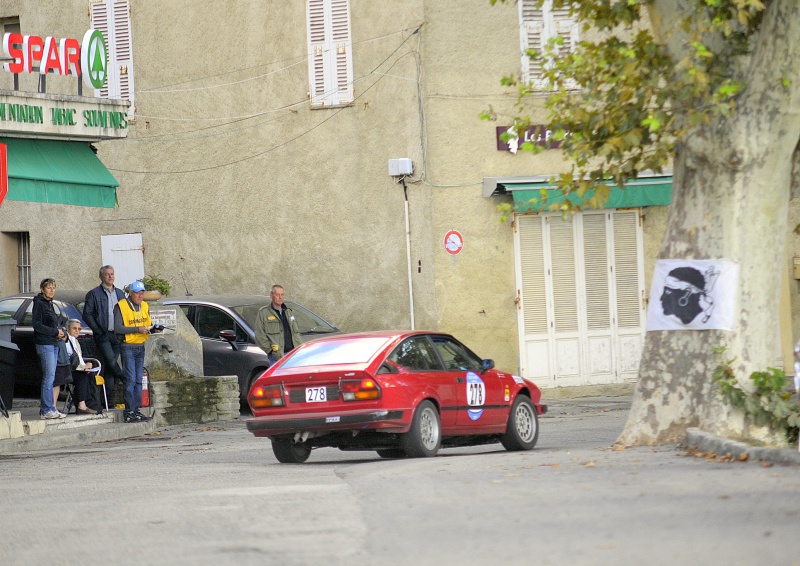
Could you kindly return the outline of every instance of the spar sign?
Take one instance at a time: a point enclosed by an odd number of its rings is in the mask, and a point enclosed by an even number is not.
[[[65,38],[58,40],[53,37],[41,37],[10,32],[3,35],[3,51],[7,60],[4,64],[4,69],[8,72],[16,74],[37,72],[41,74],[53,73],[65,76],[70,75],[83,78],[84,83],[88,88],[99,89],[105,84],[108,73],[108,51],[104,37],[99,30],[90,29],[85,33],[81,44],[75,38]]]

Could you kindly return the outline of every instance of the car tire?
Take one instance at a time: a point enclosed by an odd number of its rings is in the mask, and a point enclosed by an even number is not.
[[[431,401],[425,400],[419,404],[414,413],[411,427],[409,431],[401,436],[401,448],[405,455],[412,458],[431,457],[436,456],[441,444],[441,426],[438,411]]]
[[[378,455],[382,458],[389,459],[397,459],[406,457],[406,453],[400,449],[382,449],[376,451]]]
[[[518,395],[512,405],[508,420],[507,429],[501,438],[502,445],[509,451],[514,451],[529,450],[533,449],[537,442],[539,433],[538,418],[536,410],[530,399],[524,395]]]
[[[272,446],[273,452],[277,460],[281,463],[293,463],[297,464],[304,463],[309,457],[311,450],[306,444],[296,443],[289,440],[282,440],[272,439]]]

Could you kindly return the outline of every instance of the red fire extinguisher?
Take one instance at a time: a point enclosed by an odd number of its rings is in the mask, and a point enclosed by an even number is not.
[[[143,370],[142,384],[141,407],[150,407],[149,381],[149,375],[148,371],[145,367]]]

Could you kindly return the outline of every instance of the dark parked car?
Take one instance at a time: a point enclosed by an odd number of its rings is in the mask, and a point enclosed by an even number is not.
[[[14,379],[15,396],[23,392],[38,397],[41,386],[41,368],[35,349],[32,321],[33,299],[36,293],[22,293],[0,299],[0,319],[14,319],[17,325],[12,333],[12,340],[19,348],[15,368]],[[79,340],[84,356],[91,356],[94,350],[91,331],[83,321],[82,316],[75,304],[82,304],[86,292],[77,291],[57,290],[53,301],[56,312],[64,326],[69,318],[81,320],[83,328]]]
[[[218,295],[214,296],[193,296],[165,299],[162,304],[179,306],[195,328],[202,341],[204,374],[208,376],[238,375],[241,401],[245,402],[248,391],[254,380],[270,366],[269,356],[256,344],[254,327],[258,311],[271,302],[270,296],[254,295]],[[339,329],[312,311],[292,301],[286,301],[286,305],[292,309],[304,342],[319,336],[340,333]]]

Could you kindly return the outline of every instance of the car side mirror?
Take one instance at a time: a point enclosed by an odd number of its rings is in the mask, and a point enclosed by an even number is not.
[[[236,334],[234,330],[222,330],[218,333],[220,338],[227,341],[231,346],[233,350],[238,351],[239,348],[236,344]]]
[[[482,362],[482,371],[484,372],[492,369],[496,366],[494,360],[490,359],[484,359]]]

